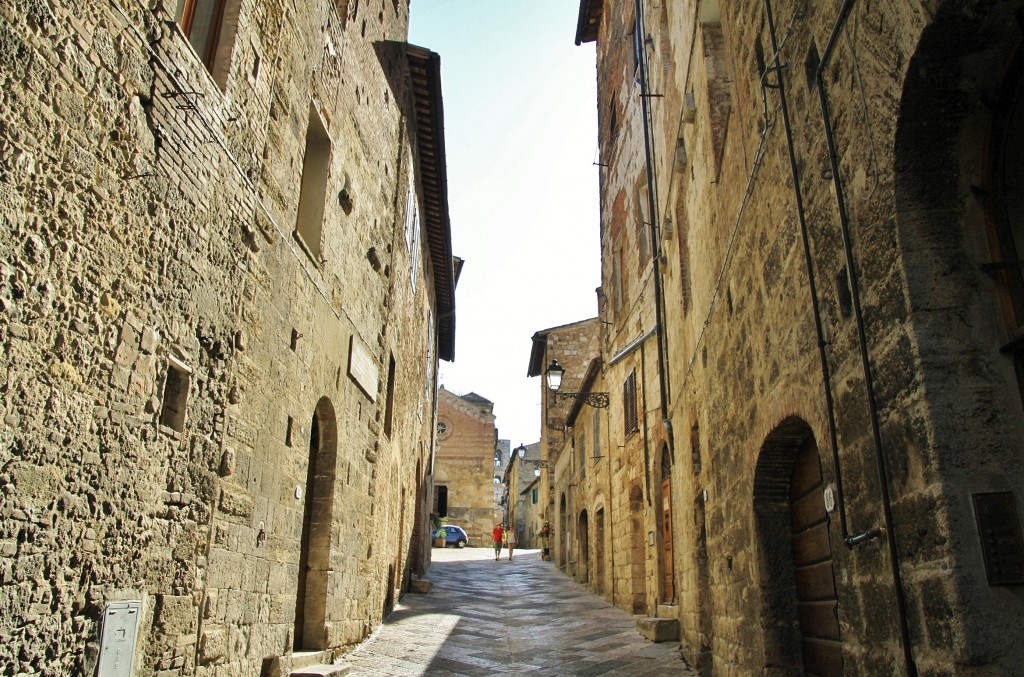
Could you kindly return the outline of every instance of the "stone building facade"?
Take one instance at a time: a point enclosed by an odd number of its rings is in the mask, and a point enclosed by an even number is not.
[[[581,579],[627,609],[677,620],[686,657],[705,674],[1016,674],[1024,658],[1015,634],[1023,615],[1024,547],[1020,531],[1024,426],[1020,245],[1024,61],[1019,28],[1024,2],[816,3],[792,0],[747,3],[581,0],[576,42],[596,44],[601,184],[602,287],[599,291],[600,339],[595,357],[565,364],[572,392],[592,373],[592,391],[609,391],[607,453],[620,453],[624,475],[604,485],[599,469],[582,478],[563,448],[549,470],[551,486],[566,487],[555,561]],[[636,379],[638,439],[631,442],[626,379]],[[540,332],[535,338],[530,375],[542,374],[550,357]],[[621,531],[606,527],[634,505],[637,518]],[[595,575],[630,569],[646,580],[629,587],[627,577]],[[612,509],[601,534],[595,517],[602,501]],[[551,508],[562,508],[560,489],[553,489]]]
[[[15,674],[102,674],[129,661],[142,676],[287,674],[297,651],[322,662],[367,636],[393,604],[405,581],[429,565],[427,537],[434,440],[437,359],[454,359],[454,268],[448,223],[438,56],[407,44],[407,2],[256,3],[245,0],[132,3],[87,0],[0,6],[0,339],[3,343],[0,452],[0,663]]]
[[[449,523],[463,527],[469,537],[469,544],[474,547],[486,547],[491,541],[491,532],[496,522],[501,521],[501,513],[495,497],[496,477],[500,475],[499,448],[492,402],[474,393],[460,396],[449,391],[442,386],[438,393],[437,426],[438,449],[434,471],[434,513],[447,519]]]
[[[523,547],[534,547],[526,544],[533,542],[532,535],[540,530],[537,524],[539,518],[539,489],[533,492],[532,502],[529,489],[536,488],[535,482],[539,476],[540,454],[540,442],[527,445],[522,445],[512,450],[500,481],[501,493],[500,505],[503,515],[503,522],[507,529],[514,530],[517,535],[517,542]],[[518,456],[521,448],[523,457]]]

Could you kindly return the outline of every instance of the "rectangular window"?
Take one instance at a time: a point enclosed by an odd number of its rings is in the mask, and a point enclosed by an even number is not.
[[[577,449],[578,457],[579,476],[581,480],[585,477],[586,459],[586,455],[585,434],[581,432],[578,439]]]
[[[624,431],[625,437],[629,438],[638,431],[637,404],[635,369],[629,375],[623,385],[623,409]]]
[[[428,400],[432,396],[433,390],[434,362],[434,324],[432,311],[427,310],[427,342],[426,365],[425,371],[426,392]]]
[[[320,264],[322,257],[321,242],[331,151],[331,143],[324,124],[314,105],[310,103],[296,227],[296,234],[316,264]]]
[[[410,187],[407,199],[407,205],[405,233],[407,245],[410,256],[410,277],[413,290],[416,289],[417,272],[419,263],[420,246],[420,224],[416,196],[411,177],[410,179]]]
[[[531,491],[531,503],[533,504],[537,504],[538,502],[538,490],[535,486]]]
[[[651,220],[649,206],[647,185],[643,182],[636,192],[637,236],[639,255],[639,273],[642,273],[650,259],[651,251],[649,237]],[[642,176],[640,181],[646,181]]]
[[[396,363],[393,354],[389,359],[386,400],[384,420],[384,432],[387,437],[391,439],[393,427],[394,401],[395,391]]]
[[[593,455],[595,463],[601,458],[600,443],[600,409],[595,409],[593,413]]]
[[[163,395],[163,400],[159,423],[178,432],[183,432],[190,381],[191,370],[188,366],[172,357],[168,357],[167,370]]]
[[[222,89],[226,88],[239,21],[241,8],[241,0],[177,0],[175,20],[195,52],[215,81]],[[254,64],[254,70],[258,70],[258,66]]]
[[[634,24],[632,34],[633,43],[632,62],[634,73],[634,82],[641,85],[641,66],[644,62],[644,57],[645,39],[642,13],[638,12],[634,19]]]
[[[224,16],[225,0],[179,0],[176,15],[176,19],[182,31],[188,38],[191,45],[208,69],[212,72],[220,35],[222,21]]]

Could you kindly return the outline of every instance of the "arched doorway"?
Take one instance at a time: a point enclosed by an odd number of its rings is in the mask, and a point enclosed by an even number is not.
[[[893,163],[896,221],[907,282],[907,303],[922,368],[916,378],[925,393],[932,417],[927,430],[899,441],[899,468],[913,469],[913,474],[893,473],[893,493],[903,504],[913,504],[914,494],[932,496],[938,485],[943,493],[929,521],[950,525],[942,560],[949,564],[946,597],[958,620],[944,643],[950,656],[969,655],[994,672],[1015,673],[1024,661],[1024,649],[1017,640],[1024,604],[1019,598],[1008,604],[1001,588],[989,585],[980,570],[987,560],[974,500],[977,494],[1013,490],[1019,503],[1024,477],[1020,461],[1024,411],[1024,167],[1024,47],[1021,30],[1024,12],[1020,2],[991,3],[981,12],[974,3],[947,0],[937,4],[907,66],[896,129]],[[902,579],[909,598],[928,598],[934,607],[942,603],[921,581],[909,577]],[[924,531],[913,512],[904,516],[894,504],[894,522],[905,520]],[[907,621],[913,628],[918,611],[910,604]],[[904,565],[913,559],[900,553]]]
[[[672,515],[671,468],[671,459],[667,445],[662,448],[660,468],[660,495],[661,503],[658,515],[661,529],[660,571],[661,579],[661,602],[670,603],[675,600]]]
[[[429,531],[429,525],[425,524],[424,511],[425,479],[422,472],[422,443],[420,443],[420,458],[417,459],[416,472],[414,480],[415,484],[414,513],[413,531],[411,536],[410,559],[409,567],[411,573],[421,576],[424,572],[424,552],[428,545],[428,541],[425,537],[425,532]]]
[[[590,568],[589,563],[589,524],[587,511],[585,509],[580,512],[578,520],[578,532],[577,536],[578,542],[577,565],[577,570],[578,580],[581,584],[585,584],[589,582],[589,572]]]
[[[644,543],[643,492],[638,482],[631,487],[629,495],[629,559],[631,590],[631,607],[634,614],[646,613],[646,551]]]
[[[566,514],[567,510],[567,501],[564,492],[560,498],[558,520],[558,533],[554,544],[557,549],[557,564],[559,568],[565,569],[567,562],[567,551],[569,545]],[[560,540],[561,545],[557,542]]]
[[[761,612],[765,666],[784,666],[822,677],[837,677],[843,674],[842,648],[838,616],[838,603],[831,552],[828,514],[825,508],[820,458],[812,431],[802,419],[791,417],[782,422],[767,438],[761,448],[754,483],[754,503],[762,582]]]
[[[311,419],[299,554],[293,645],[296,650],[326,648],[326,621],[328,578],[330,570],[331,530],[333,517],[334,483],[337,458],[336,418],[333,406],[327,398],[322,398],[316,407]]]
[[[595,565],[594,586],[594,590],[599,594],[603,594],[605,589],[605,511],[603,507],[596,511],[595,515],[594,544],[594,561]]]

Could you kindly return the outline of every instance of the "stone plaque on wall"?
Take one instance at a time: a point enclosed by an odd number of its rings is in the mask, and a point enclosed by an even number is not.
[[[973,493],[973,498],[980,536],[985,567],[989,585],[1024,585],[1024,543],[1017,514],[1015,499],[1012,492]]]
[[[377,367],[369,350],[353,335],[350,339],[350,349],[348,369],[349,375],[366,395],[375,402],[379,381],[379,375]]]

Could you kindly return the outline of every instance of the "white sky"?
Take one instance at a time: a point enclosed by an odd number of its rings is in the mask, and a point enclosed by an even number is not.
[[[597,313],[595,290],[600,283],[598,168],[593,165],[597,148],[595,44],[574,45],[579,0],[412,0],[409,42],[440,53],[453,253],[466,261],[456,294],[456,340],[454,364],[442,361],[440,383],[456,394],[474,392],[494,402],[499,437],[517,444],[536,442],[540,435],[540,378],[527,378],[532,336],[536,331],[592,317]]]

